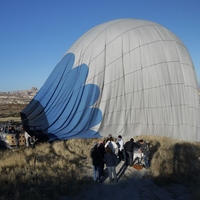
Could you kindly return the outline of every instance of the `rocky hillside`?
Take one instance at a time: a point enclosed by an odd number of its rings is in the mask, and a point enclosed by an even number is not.
[[[29,90],[25,90],[9,92],[0,92],[0,104],[25,104],[29,103],[31,99],[35,96],[38,91],[37,88],[33,87]]]
[[[20,116],[20,113],[22,109],[26,107],[27,104],[31,101],[38,91],[37,88],[33,87],[29,90],[25,90],[9,92],[0,92],[0,117],[10,117],[8,116],[16,117]]]

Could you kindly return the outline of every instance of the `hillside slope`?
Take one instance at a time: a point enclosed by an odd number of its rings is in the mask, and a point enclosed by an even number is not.
[[[13,117],[19,117],[20,115],[20,113],[33,98],[36,94],[38,92],[37,88],[33,87],[29,90],[25,90],[10,92],[0,92],[0,118]]]

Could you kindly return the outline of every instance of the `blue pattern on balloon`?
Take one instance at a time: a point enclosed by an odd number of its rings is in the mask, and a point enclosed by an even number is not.
[[[102,114],[99,108],[92,108],[93,105],[97,100],[100,94],[100,90],[98,86],[93,84],[85,84],[88,75],[89,69],[86,64],[82,64],[72,69],[74,62],[75,58],[74,54],[70,53],[65,55],[55,68],[43,86],[38,93],[35,98],[36,101],[40,102],[44,110],[48,125],[43,125],[42,129],[46,131],[51,139],[58,139],[81,138],[88,138],[101,137],[99,133],[90,129],[102,121]]]

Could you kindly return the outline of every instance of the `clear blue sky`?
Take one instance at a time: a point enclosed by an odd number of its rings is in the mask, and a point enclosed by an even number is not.
[[[200,0],[103,0],[99,1],[93,0],[0,0],[0,84],[0,92],[8,91],[25,90],[34,87],[40,88],[46,80],[56,65],[74,42],[84,33],[95,26],[108,21],[121,18],[131,18],[142,19],[152,21],[160,24],[167,28],[177,35],[183,42],[186,46],[192,58],[196,71],[200,83]]]

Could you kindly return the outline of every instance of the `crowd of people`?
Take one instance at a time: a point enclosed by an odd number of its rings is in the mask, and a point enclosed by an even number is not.
[[[22,125],[14,125],[10,122],[9,122],[5,124],[1,124],[0,127],[0,131],[4,133],[11,134],[13,134],[15,137],[15,144],[17,148],[21,145],[19,143],[20,138],[20,134],[24,134],[25,141],[25,145],[26,147],[30,147],[30,146],[34,148],[35,146],[35,142],[38,140],[34,137],[36,136],[31,136],[28,132],[24,130]]]
[[[138,153],[142,153],[142,159],[144,160],[144,164],[143,167],[148,168],[149,168],[149,148],[147,142],[143,140],[142,139],[136,142],[135,142],[133,138],[132,138],[128,141],[125,144],[121,135],[120,134],[115,142],[114,139],[111,134],[104,140],[94,144],[90,151],[90,155],[92,160],[93,170],[93,180],[97,182],[101,182],[105,174],[104,170],[105,166],[108,174],[109,180],[111,182],[116,182],[118,181],[116,171],[116,166],[121,162],[125,162],[126,166],[128,166],[132,167],[135,161],[134,159],[133,161],[134,155],[134,150],[137,149]]]

